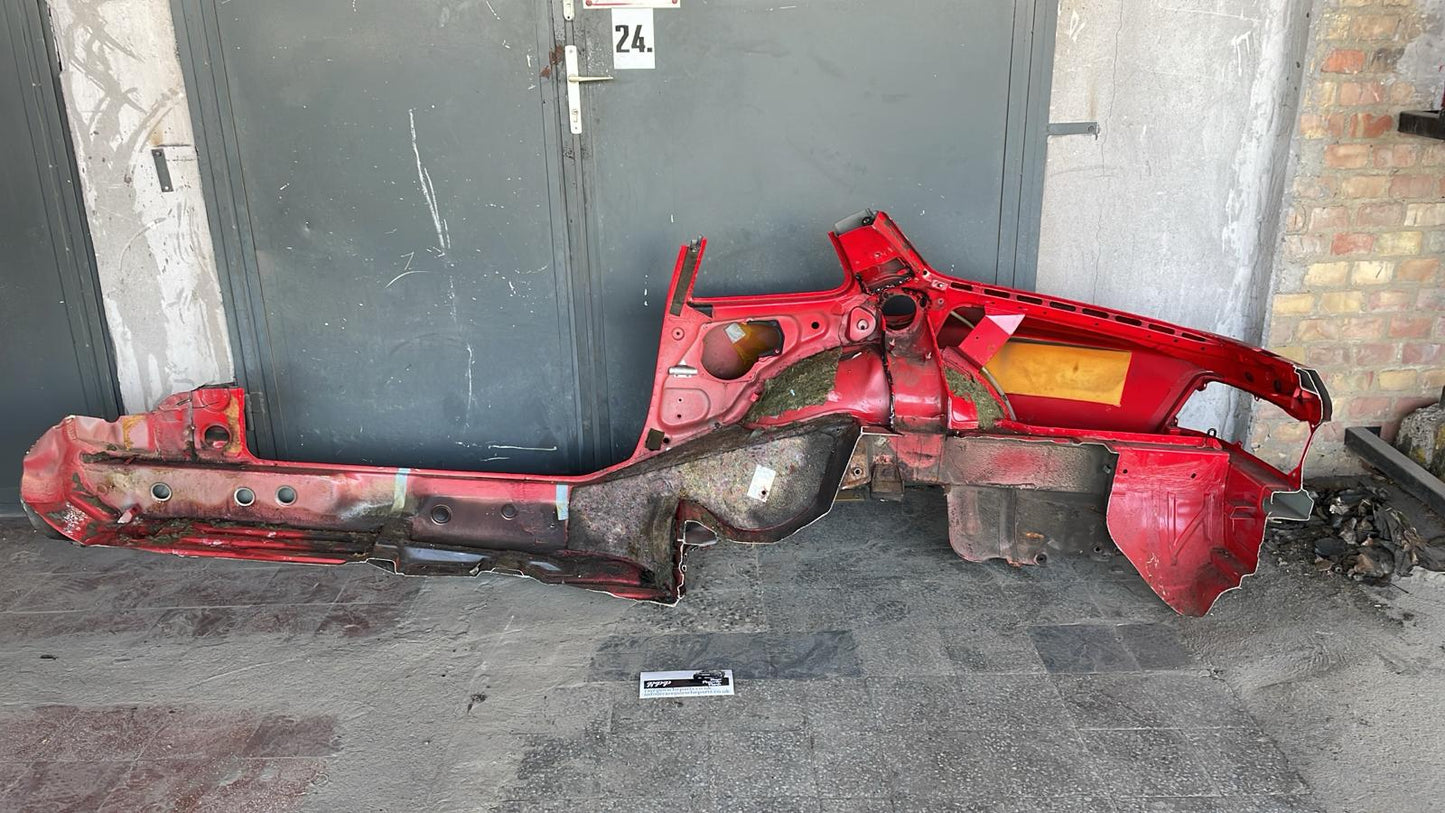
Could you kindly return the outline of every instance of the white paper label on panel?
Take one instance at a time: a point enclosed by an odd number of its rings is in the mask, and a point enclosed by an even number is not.
[[[759,464],[755,466],[754,474],[747,492],[747,496],[755,500],[766,502],[775,480],[776,470]]]
[[[653,9],[613,9],[612,14],[612,38],[614,50],[614,69],[655,69]]]

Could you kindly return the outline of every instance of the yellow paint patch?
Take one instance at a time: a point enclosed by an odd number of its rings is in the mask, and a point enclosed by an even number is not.
[[[987,365],[987,370],[1006,394],[1038,396],[1119,406],[1132,355],[1130,352],[1015,340],[1008,341]]]
[[[122,431],[122,444],[126,449],[134,448],[134,444],[130,436],[133,429],[139,424],[146,420],[146,416],[142,414],[120,415],[120,423]]]

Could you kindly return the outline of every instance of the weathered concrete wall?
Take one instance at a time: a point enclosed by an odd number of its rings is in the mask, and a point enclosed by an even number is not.
[[[61,61],[61,75],[94,246],[106,315],[116,350],[119,382],[127,411],[148,409],[167,394],[206,383],[231,380],[233,373],[227,332],[169,6],[166,0],[51,0],[52,21]],[[162,193],[151,150],[161,145],[165,150],[174,191]]]
[[[1099,120],[1102,135],[1052,138],[1045,187],[1038,283],[1039,290],[1133,311],[1254,342],[1261,338],[1300,72],[1298,62],[1307,38],[1309,0],[1182,0],[1166,3],[1137,0],[1061,0],[1052,103],[1052,121]],[[1232,438],[1243,435],[1247,403],[1234,404],[1226,389],[1193,414],[1190,424],[1213,426]]]

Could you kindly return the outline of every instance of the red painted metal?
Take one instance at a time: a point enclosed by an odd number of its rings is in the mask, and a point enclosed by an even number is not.
[[[1102,489],[1108,534],[1166,603],[1185,614],[1201,614],[1254,568],[1268,513],[1299,514],[1300,466],[1280,472],[1218,437],[1178,427],[1174,420],[1190,395],[1217,381],[1269,402],[1314,428],[1329,418],[1329,402],[1317,375],[1280,357],[1229,339],[1096,306],[944,276],[925,263],[887,214],[862,213],[830,235],[845,272],[845,282],[830,292],[697,299],[693,287],[705,248],[703,240],[680,251],[665,313],[646,429],[630,459],[591,476],[551,477],[280,462],[256,458],[246,447],[244,392],[213,386],[169,397],[153,411],[112,422],[72,416],[45,434],[25,458],[21,497],[42,523],[83,544],[118,545],[182,554],[318,563],[387,559],[408,572],[504,570],[638,598],[669,601],[682,594],[682,560],[691,526],[702,525],[733,538],[772,542],[827,509],[841,478],[852,484],[868,476],[831,465],[793,472],[822,478],[818,503],[799,502],[790,518],[757,518],[748,504],[682,487],[656,523],[662,537],[619,548],[601,544],[599,508],[582,499],[586,517],[574,514],[576,489],[610,488],[720,443],[719,454],[800,428],[833,426],[850,425],[879,440],[867,454],[908,480],[960,488]],[[1030,342],[1129,353],[1119,403],[1001,392],[987,366],[1008,342]],[[1091,444],[1110,462],[1099,472],[1070,475],[1044,470],[1052,456],[1037,447]],[[979,494],[949,501],[959,551],[969,556],[980,537]],[[1003,538],[1002,556],[1035,549]]]

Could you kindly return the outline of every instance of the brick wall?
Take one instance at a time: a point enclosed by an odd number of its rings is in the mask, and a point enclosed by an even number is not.
[[[1320,0],[1316,3],[1295,140],[1293,178],[1286,192],[1285,232],[1277,263],[1265,344],[1275,351],[1319,370],[1334,398],[1336,421],[1322,428],[1311,456],[1309,472],[1317,474],[1358,468],[1341,443],[1344,426],[1382,424],[1391,432],[1405,413],[1434,399],[1445,384],[1445,274],[1445,142],[1397,134],[1395,115],[1400,110],[1439,107],[1442,63],[1445,46],[1423,40],[1441,26],[1440,3],[1427,0]],[[1273,460],[1285,449],[1299,449],[1303,426],[1257,409],[1251,439],[1259,453]]]

